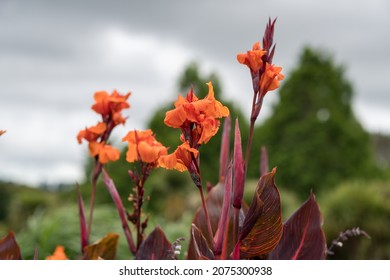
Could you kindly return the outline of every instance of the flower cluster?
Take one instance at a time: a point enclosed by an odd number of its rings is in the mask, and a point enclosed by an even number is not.
[[[279,86],[279,82],[284,79],[284,75],[281,73],[282,67],[276,66],[272,63],[273,56],[275,51],[275,45],[273,45],[274,26],[276,19],[271,22],[270,19],[266,27],[263,39],[263,49],[260,45],[260,42],[256,42],[251,49],[245,53],[241,53],[236,56],[239,63],[244,64],[249,68],[251,73],[253,90],[254,94],[253,99],[251,117],[251,125],[253,125],[259,115],[264,96],[270,91],[277,89]]]
[[[94,96],[95,104],[91,107],[95,112],[101,115],[102,121],[94,126],[88,127],[78,133],[77,138],[80,145],[83,139],[89,142],[89,151],[91,156],[96,158],[102,165],[110,161],[115,161],[119,159],[121,153],[117,149],[106,143],[114,127],[120,124],[125,124],[126,119],[121,114],[122,110],[131,107],[127,101],[130,93],[122,95],[115,90],[112,94],[108,94],[107,92],[103,91],[96,92]]]
[[[174,103],[175,109],[168,111],[164,120],[166,125],[175,128],[180,128],[182,132],[181,138],[182,144],[171,154],[166,156],[162,156],[159,161],[160,166],[169,169],[175,169],[181,171],[188,170],[192,176],[199,173],[198,150],[200,145],[206,143],[218,132],[220,124],[219,118],[226,117],[229,115],[229,109],[220,102],[215,99],[213,86],[211,82],[208,82],[208,95],[203,99],[198,99],[191,87],[185,98],[179,95],[178,100]]]
[[[128,133],[121,141],[128,141],[128,150],[126,154],[126,160],[130,163],[137,161],[141,161],[148,164],[152,165],[154,167],[158,167],[159,165],[158,161],[161,156],[167,155],[167,151],[168,149],[155,139],[152,130],[149,129],[144,131],[138,131],[136,130],[128,132]]]
[[[267,56],[267,51],[260,49],[260,43],[256,42],[253,46],[251,50],[246,53],[242,53],[237,55],[237,59],[239,63],[247,65],[251,72],[252,77],[254,84],[254,89],[261,92],[259,93],[264,96],[268,91],[276,90],[279,86],[279,81],[283,80],[284,76],[285,75],[281,74],[282,67],[276,66],[270,63],[270,56]]]

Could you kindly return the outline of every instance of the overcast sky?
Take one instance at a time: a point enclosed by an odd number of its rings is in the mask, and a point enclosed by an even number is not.
[[[282,67],[286,77],[296,63],[302,47],[308,45],[325,50],[334,56],[336,63],[346,66],[346,74],[354,87],[355,97],[353,106],[357,116],[368,131],[390,133],[390,35],[390,0],[355,1],[332,0],[214,1],[112,1],[0,0],[0,129],[8,130],[0,139],[0,179],[32,184],[81,181],[83,174],[83,162],[87,153],[87,145],[77,145],[76,137],[79,130],[96,123],[99,117],[90,110],[94,91],[116,89],[123,93],[131,91],[131,109],[123,112],[129,117],[127,125],[117,130],[115,135],[118,139],[131,129],[143,129],[148,118],[155,108],[177,97],[176,87],[178,75],[189,62],[197,60],[204,72],[214,71],[219,74],[226,96],[240,104],[247,112],[252,97],[248,70],[236,62],[236,54],[250,49],[253,43],[261,39],[267,19],[277,17],[275,36],[277,46],[274,62]],[[267,115],[276,96],[267,95],[264,111]]]

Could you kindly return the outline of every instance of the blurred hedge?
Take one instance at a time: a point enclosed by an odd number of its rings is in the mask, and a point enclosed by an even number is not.
[[[368,239],[362,236],[356,237],[352,237],[348,240],[344,242],[343,247],[334,249],[335,255],[328,258],[332,259],[390,259],[390,181],[371,181],[367,182],[360,180],[342,184],[328,192],[323,192],[319,198],[319,202],[324,218],[324,227],[329,246],[333,239],[338,237],[339,233],[348,229],[356,227],[366,231],[372,238]]]

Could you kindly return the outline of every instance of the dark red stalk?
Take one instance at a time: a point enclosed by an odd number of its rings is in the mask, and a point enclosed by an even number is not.
[[[88,234],[86,223],[85,213],[84,202],[81,194],[79,185],[77,183],[78,201],[79,218],[80,226],[81,248],[81,252],[84,253],[84,249],[88,244],[89,243],[88,240],[89,239]]]
[[[201,186],[200,188],[198,187],[200,193],[202,204],[203,209],[205,214],[206,221],[208,230],[209,238],[213,244],[212,243],[213,249],[215,246],[215,241],[214,243],[213,233],[212,229],[209,215],[205,199],[203,191],[203,189]]]
[[[89,213],[89,217],[88,222],[87,231],[88,239],[90,235],[92,230],[93,213],[95,200],[96,192],[97,181],[100,174],[103,166],[99,161],[98,156],[95,157],[95,162],[93,171],[92,180],[92,189],[90,202]]]
[[[116,187],[114,183],[105,170],[103,168],[103,181],[107,188],[117,208],[118,212],[122,225],[127,242],[128,242],[129,250],[135,255],[137,251],[137,249],[134,243],[128,223],[126,217],[126,212],[124,208],[118,192]]]
[[[39,251],[38,250],[38,244],[35,248],[35,250],[33,260],[38,260]]]
[[[262,176],[269,172],[268,155],[267,150],[265,146],[262,146],[261,150],[260,163],[260,175]]]

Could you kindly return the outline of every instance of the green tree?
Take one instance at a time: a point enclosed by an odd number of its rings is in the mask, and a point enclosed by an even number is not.
[[[336,65],[331,57],[319,51],[305,48],[300,57],[299,66],[289,73],[280,90],[280,99],[273,109],[273,114],[256,130],[256,137],[268,148],[271,166],[278,166],[277,183],[284,187],[296,190],[302,197],[306,197],[311,190],[315,191],[332,188],[339,182],[350,178],[366,176],[374,167],[371,149],[370,138],[355,117],[351,105],[353,94],[352,86],[345,77],[343,68]]]

